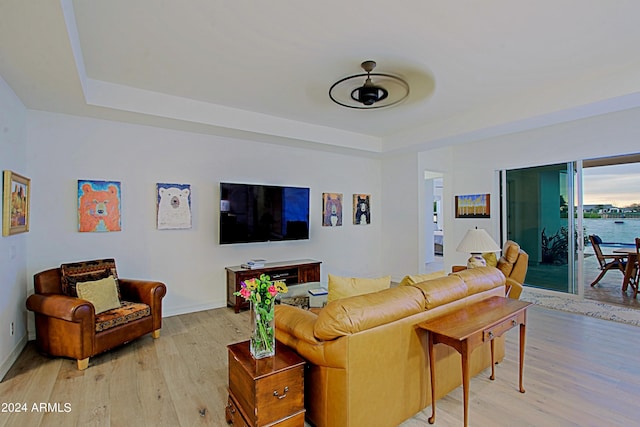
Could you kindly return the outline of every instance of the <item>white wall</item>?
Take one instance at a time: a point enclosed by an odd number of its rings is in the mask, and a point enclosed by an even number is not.
[[[417,158],[415,154],[407,154],[383,159],[382,174],[383,221],[382,234],[382,256],[385,272],[392,275],[392,280],[399,281],[407,274],[415,274],[419,265],[424,258],[420,256],[419,247],[423,235],[420,231],[418,206],[425,204],[419,201],[423,199],[419,192],[419,183]]]
[[[164,301],[164,314],[170,315],[226,305],[225,266],[239,264],[251,258],[264,258],[271,261],[311,258],[322,261],[322,278],[326,280],[327,273],[373,277],[381,274],[381,168],[379,160],[324,152],[320,152],[150,127],[35,111],[28,111],[27,162],[32,180],[32,212],[28,259],[28,275],[68,262],[105,257],[115,257],[121,277],[157,279],[167,283],[168,293]],[[227,245],[218,245],[219,181],[304,186],[311,188],[311,239],[306,241]],[[81,233],[77,231],[77,179],[113,180],[122,182],[122,231],[107,233]],[[188,230],[156,230],[155,186],[157,182],[189,183],[192,189],[193,227]],[[322,226],[322,192],[343,192],[343,226],[334,228]],[[356,226],[351,223],[352,193],[371,193],[372,226]]]
[[[0,309],[0,379],[4,376],[21,351],[26,341],[26,312],[25,303],[27,287],[27,276],[26,272],[27,258],[26,233],[0,237]],[[9,170],[28,177],[26,166],[26,146],[25,142],[26,126],[26,110],[24,106],[4,80],[0,76],[0,171]],[[10,323],[14,322],[14,336],[10,334]]]

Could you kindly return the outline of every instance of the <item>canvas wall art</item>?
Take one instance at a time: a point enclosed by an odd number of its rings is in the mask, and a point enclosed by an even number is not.
[[[371,195],[367,194],[353,194],[353,224],[358,225],[367,225],[371,223],[370,200]]]
[[[3,200],[2,223],[2,235],[6,236],[29,231],[29,222],[30,206],[29,202],[30,196],[30,179],[15,173],[9,170],[5,170],[3,174]]]
[[[455,218],[490,218],[490,194],[477,194],[475,195],[469,195],[455,196]]]
[[[190,184],[180,184],[156,183],[157,195],[157,227],[159,230],[172,229],[188,229],[192,227],[191,202],[191,193]]]
[[[342,226],[342,200],[343,196],[342,193],[323,193],[323,219],[322,226]]]
[[[108,232],[121,231],[121,182],[113,181],[78,180],[78,230],[81,232]]]

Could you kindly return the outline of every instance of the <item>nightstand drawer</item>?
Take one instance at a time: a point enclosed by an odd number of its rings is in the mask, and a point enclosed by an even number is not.
[[[483,331],[483,341],[488,341],[505,333],[505,332],[522,323],[524,323],[524,312],[515,315]]]
[[[257,380],[255,384],[255,415],[258,425],[268,421],[274,421],[285,417],[291,414],[304,410],[304,370],[302,366],[283,371]]]
[[[236,411],[240,413],[246,424],[253,427],[270,426],[304,426],[304,370],[305,362],[295,352],[277,342],[275,356],[256,360],[250,356],[248,341],[228,346],[229,352],[228,366],[229,380],[229,392]]]
[[[228,396],[228,402],[225,408],[225,416],[227,423],[233,425],[233,427],[249,427],[244,420],[236,404],[233,400],[231,396]]]

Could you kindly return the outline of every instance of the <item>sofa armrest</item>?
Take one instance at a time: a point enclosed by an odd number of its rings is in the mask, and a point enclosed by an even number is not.
[[[131,279],[127,279],[119,278],[118,281],[123,301],[140,302],[147,304],[153,309],[156,304],[161,304],[161,300],[166,294],[166,287],[164,283],[156,281],[152,281]]]
[[[77,298],[59,294],[34,294],[27,298],[26,307],[31,311],[44,316],[56,318],[66,321],[78,323],[87,321],[93,324],[95,321],[95,310],[93,306],[89,301]]]
[[[510,278],[506,278],[505,289],[505,296],[506,296],[512,299],[519,299],[523,289],[523,285],[514,280]]]
[[[346,351],[344,347],[346,344],[346,340],[337,340],[325,341],[317,339],[314,335],[314,328],[317,318],[317,314],[297,307],[282,304],[275,307],[276,339],[287,346],[293,349],[309,363],[317,366],[330,367],[344,369],[346,364],[344,355]]]
[[[275,322],[276,320],[276,331],[281,331],[299,340],[312,344],[317,344],[321,342],[314,337],[314,326],[318,316],[312,312],[288,305],[282,304],[276,307]]]
[[[121,293],[122,299],[126,301],[135,302],[141,302],[147,304],[150,308],[153,321],[153,330],[158,333],[162,326],[162,299],[166,294],[166,287],[164,283],[156,281],[129,279],[123,279],[119,278],[118,281]],[[155,338],[160,335],[154,335]]]

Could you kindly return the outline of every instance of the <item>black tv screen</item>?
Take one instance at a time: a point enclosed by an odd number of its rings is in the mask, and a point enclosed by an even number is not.
[[[220,182],[220,215],[219,244],[258,242],[309,239],[309,188],[266,185],[231,183]]]

